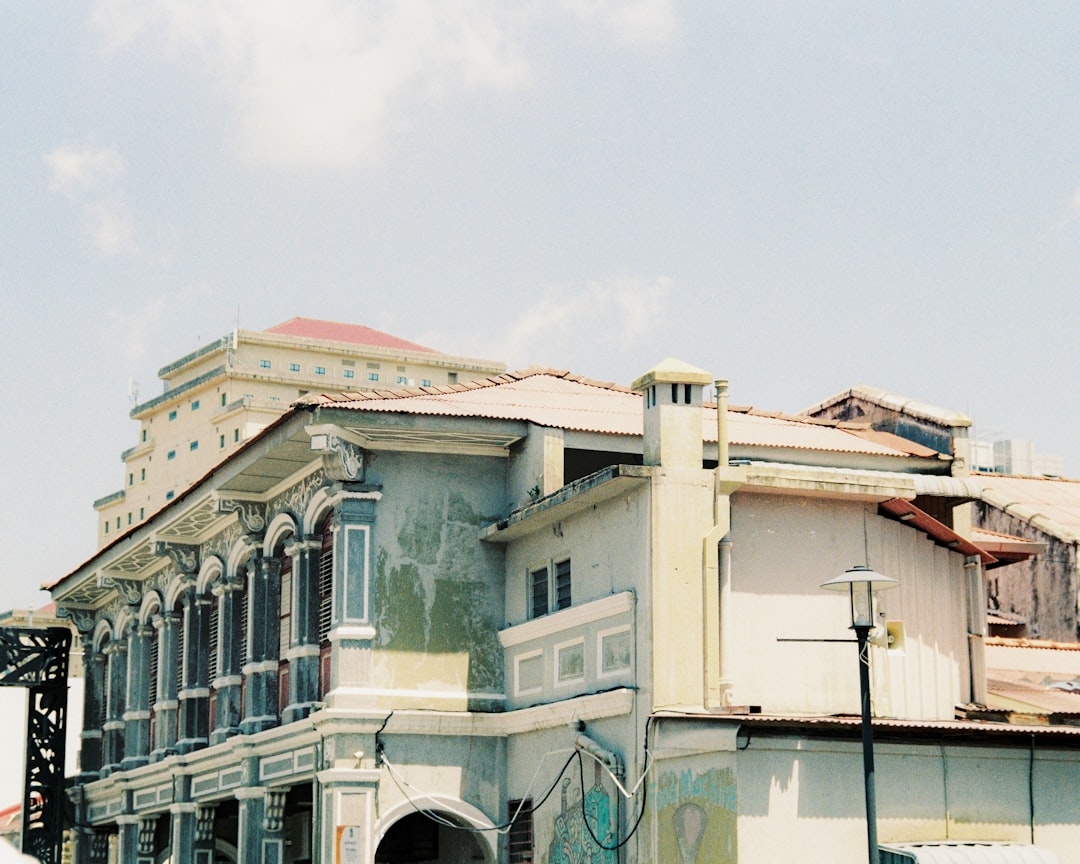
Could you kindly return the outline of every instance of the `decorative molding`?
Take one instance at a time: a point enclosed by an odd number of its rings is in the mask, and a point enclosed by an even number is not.
[[[235,512],[244,534],[261,537],[267,526],[268,522],[266,515],[267,509],[265,504],[258,502],[222,497],[217,497],[217,512],[226,514]]]
[[[325,484],[325,478],[323,470],[317,470],[270,502],[270,509],[274,512],[289,511],[297,520],[298,526],[313,496]]]
[[[214,836],[214,826],[216,805],[210,804],[208,805],[200,805],[196,808],[195,827],[195,842],[209,842],[213,840]]]
[[[198,572],[198,546],[173,542],[156,540],[153,544],[153,550],[156,555],[168,557],[180,572],[187,574]]]
[[[562,610],[509,627],[499,632],[499,639],[505,649],[530,641],[548,637],[567,630],[617,615],[631,612],[634,607],[635,596],[633,592],[625,591]]]
[[[66,620],[70,620],[76,628],[82,634],[88,634],[92,632],[96,623],[96,619],[93,613],[89,610],[75,608],[64,606],[57,606],[56,614],[59,619]]]
[[[116,589],[124,603],[130,606],[138,606],[141,602],[143,591],[143,583],[135,580],[123,579],[103,574],[99,578],[102,586]]]
[[[284,828],[284,813],[286,801],[287,790],[282,788],[265,789],[265,798],[263,827],[266,832],[281,832]]]
[[[332,431],[338,427],[326,426],[317,426],[306,429],[311,435],[311,450],[321,453],[323,470],[328,479],[339,481],[363,482],[366,463],[365,451],[355,443],[344,438]]]

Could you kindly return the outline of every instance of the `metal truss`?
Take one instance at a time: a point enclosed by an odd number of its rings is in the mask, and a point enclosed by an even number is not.
[[[0,686],[24,687],[29,690],[27,744],[23,803],[22,850],[45,864],[60,864],[63,838],[64,806],[65,731],[67,710],[67,679],[72,633],[66,627],[40,629],[18,628],[0,628]]]

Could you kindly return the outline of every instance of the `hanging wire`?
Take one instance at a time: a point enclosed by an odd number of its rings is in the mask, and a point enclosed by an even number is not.
[[[584,764],[581,758],[582,751],[578,749],[576,753],[579,769],[579,779],[581,794],[581,808],[583,821],[592,840],[603,851],[615,851],[626,845],[634,836],[639,828],[647,806],[647,800],[648,786],[644,787],[640,809],[633,825],[625,837],[614,845],[608,845],[599,839],[589,821],[585,805]],[[644,747],[647,763],[650,753],[648,746],[649,728],[651,717],[646,720],[644,740]],[[648,771],[648,767],[635,786],[635,790],[640,786]]]
[[[504,824],[487,827],[479,827],[459,824],[446,819],[434,811],[423,807],[416,803],[406,790],[405,786],[417,793],[427,796],[427,794],[408,783],[384,754],[382,760],[397,788],[417,812],[435,822],[446,827],[477,833],[492,831],[502,834],[508,833],[518,818],[546,759],[550,756],[565,753],[570,754],[548,789],[538,803],[531,807],[531,812],[535,812],[548,800],[577,754],[576,749],[568,748],[547,752],[541,758],[528,787],[512,816]],[[471,818],[447,805],[440,805],[446,811],[467,821]]]

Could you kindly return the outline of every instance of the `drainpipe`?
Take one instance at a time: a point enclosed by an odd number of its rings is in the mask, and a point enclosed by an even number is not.
[[[744,481],[745,472],[732,470],[729,465],[730,457],[727,419],[728,382],[725,378],[714,381],[716,387],[718,459],[714,491],[714,527],[705,535],[703,550],[705,627],[704,632],[704,703],[707,710],[722,710],[733,705],[731,634],[732,625],[731,582],[730,494]]]
[[[987,605],[982,566],[980,556],[966,556],[964,563],[965,574],[967,579],[968,608],[968,635],[970,686],[970,700],[977,704],[986,705],[988,697],[985,656],[986,616]]]

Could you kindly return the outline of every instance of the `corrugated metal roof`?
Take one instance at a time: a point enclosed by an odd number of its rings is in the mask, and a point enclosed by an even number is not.
[[[969,479],[979,483],[983,490],[982,496],[988,503],[1036,526],[1050,534],[1069,542],[1080,542],[1080,481],[1043,478],[1035,478],[996,474],[976,474]]]
[[[913,864],[1060,864],[1060,860],[1056,853],[1048,849],[1027,844],[993,841],[964,841],[943,840],[939,841],[924,841],[880,843],[879,848],[882,852],[882,864],[897,864],[901,862]]]
[[[384,348],[430,353],[437,353],[432,349],[365,326],[299,317],[295,317],[286,321],[267,329],[267,333],[372,346]]]
[[[343,409],[439,416],[463,416],[525,421],[556,428],[619,435],[640,436],[643,431],[641,394],[609,382],[598,382],[560,370],[532,368],[456,385],[311,395],[303,401]],[[894,457],[921,456],[924,449],[893,436],[868,435],[869,427],[862,424],[839,424],[798,416],[736,408],[728,411],[729,442],[734,445],[824,451]],[[702,411],[703,441],[716,442],[716,405],[705,404]]]
[[[1080,692],[1077,693],[1075,681],[1055,681],[1053,677],[1041,673],[1007,669],[987,669],[987,686],[990,693],[1015,703],[1021,703],[1041,712],[1056,714],[1080,714]]]
[[[928,733],[980,737],[1019,736],[1034,736],[1080,738],[1080,726],[1011,723],[970,720],[916,720],[875,717],[871,720],[875,736],[886,737],[889,732],[908,732],[923,738]],[[764,729],[773,728],[778,731],[790,730],[806,732],[817,730],[823,733],[833,730],[842,730],[857,733],[861,730],[861,717],[852,715],[813,716],[803,715],[773,715],[759,714],[674,712],[658,711],[652,716],[667,719],[709,720],[717,722],[738,723],[744,726]],[[1071,742],[1071,746],[1080,746],[1080,742]]]

